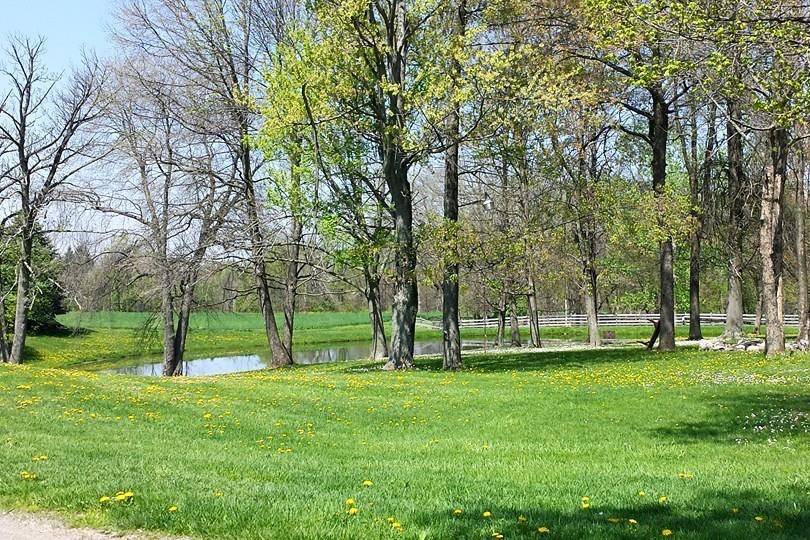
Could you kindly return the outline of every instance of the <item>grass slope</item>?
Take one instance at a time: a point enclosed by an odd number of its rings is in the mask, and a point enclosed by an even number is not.
[[[405,373],[380,372],[367,363],[321,366],[203,379],[160,380],[38,368],[0,366],[0,507],[55,510],[82,524],[127,529],[141,528],[206,538],[488,538],[539,538],[542,526],[550,538],[655,538],[668,529],[677,538],[806,538],[810,525],[810,399],[810,357],[801,354],[768,361],[758,355],[680,351],[666,355],[627,348],[623,350],[468,356],[462,373],[441,373],[436,360],[422,361],[419,370]],[[132,491],[130,502],[99,502],[99,498]]]

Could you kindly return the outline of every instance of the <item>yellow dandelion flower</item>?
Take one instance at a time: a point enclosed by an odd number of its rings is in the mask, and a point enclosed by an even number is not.
[[[548,527],[542,526],[538,528],[538,533],[541,534],[547,534],[551,531],[550,530]]]
[[[590,507],[590,497],[584,495],[581,499],[581,505],[582,509],[589,509]]]
[[[102,505],[111,501],[111,498],[108,496],[103,496],[99,498],[99,501]]]
[[[351,516],[357,515],[359,513],[359,509],[355,507],[352,507],[347,510],[347,514]]]
[[[527,522],[527,518],[523,515],[519,515],[517,519],[518,523],[525,523]]]
[[[636,525],[638,524],[637,520],[631,518],[627,520],[629,525]]]
[[[489,511],[484,511],[482,515],[485,518],[490,518],[492,515],[493,514]]]
[[[673,535],[673,534],[672,530],[668,529],[663,529],[661,533],[663,535],[661,536],[668,537]]]
[[[639,491],[637,496],[644,497],[647,495],[645,491]]]
[[[396,521],[394,517],[388,517],[387,520],[389,524],[393,524]]]
[[[459,516],[463,514],[463,510],[459,508],[457,508],[452,511],[453,516]]]
[[[668,500],[668,497],[664,495],[661,495],[658,500],[659,504],[663,504],[661,505],[667,504]]]
[[[731,508],[731,512],[735,514],[739,512],[739,508],[735,507],[732,507],[734,508]]]
[[[174,505],[168,508],[168,512],[170,513],[174,513],[178,511],[178,507]]]
[[[346,499],[345,504],[348,506],[354,506],[356,503],[355,499],[351,498],[347,498],[349,499]]]
[[[764,522],[766,518],[763,516],[756,516],[754,519],[758,522],[760,523]]]
[[[362,483],[363,487],[371,487],[373,484],[374,483],[370,480],[364,480]]]

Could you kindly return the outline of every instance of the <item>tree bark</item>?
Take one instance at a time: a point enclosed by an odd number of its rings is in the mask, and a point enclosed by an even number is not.
[[[506,297],[505,292],[501,292],[499,299],[498,310],[498,324],[496,338],[497,347],[502,347],[505,342],[506,320]]]
[[[260,308],[264,321],[265,331],[272,356],[273,365],[277,366],[292,365],[292,360],[290,353],[285,347],[280,337],[276,323],[269,282],[266,267],[264,239],[259,220],[258,204],[251,174],[247,174],[244,184],[246,208],[248,216],[248,227],[250,238],[251,262],[258,292]],[[250,157],[242,157],[243,167],[251,167]]]
[[[649,138],[652,148],[652,166],[653,188],[657,198],[663,198],[666,179],[668,131],[669,127],[669,111],[668,104],[660,87],[650,89],[653,105],[652,114],[649,121]],[[660,260],[659,351],[671,351],[675,349],[674,328],[675,315],[674,304],[674,254],[673,241],[670,236],[659,243]],[[663,230],[668,225],[664,222],[659,220],[659,225]]]
[[[459,211],[458,199],[459,183],[460,109],[455,96],[458,80],[462,74],[462,67],[460,61],[454,57],[450,63],[450,90],[451,111],[447,119],[447,133],[450,143],[445,153],[444,174],[444,216],[446,224],[451,228],[451,233],[455,240]],[[459,326],[459,258],[458,247],[454,243],[449,264],[445,264],[442,286],[443,305],[443,368],[447,370],[456,370],[461,368],[461,338]],[[466,0],[459,0],[453,10],[453,37],[462,38],[466,31]]]
[[[407,175],[407,170],[398,158],[398,152],[389,152],[384,167],[394,206],[395,252],[395,273],[393,291],[392,316],[392,340],[388,363],[385,369],[407,369],[413,367],[415,324],[418,308],[418,290],[416,278],[416,251],[413,234],[413,217],[411,188]]]
[[[728,295],[725,327],[723,337],[729,339],[735,339],[743,334],[743,287],[742,276],[744,232],[744,173],[742,138],[739,122],[741,118],[740,104],[734,99],[729,99],[726,104],[728,119],[726,125],[726,130],[728,161],[728,186],[730,201],[730,208],[727,238],[728,260]]]
[[[797,309],[799,317],[798,335],[796,341],[803,348],[807,348],[810,340],[810,302],[808,302],[808,274],[805,233],[806,229],[806,189],[804,184],[803,163],[798,168],[799,172],[796,181],[796,193],[795,197],[796,207],[795,211],[796,227],[795,243],[797,263]]]
[[[511,345],[514,347],[522,347],[522,342],[520,332],[519,323],[517,313],[516,301],[512,298],[509,308],[510,314],[511,340]]]
[[[33,244],[34,224],[26,213],[24,213],[26,222],[23,227],[20,243],[21,250],[16,272],[17,278],[17,287],[13,338],[11,347],[10,362],[14,364],[22,364],[28,329],[29,298],[31,282],[31,272]]]
[[[370,358],[377,360],[388,357],[389,355],[388,345],[385,333],[385,328],[379,287],[380,279],[367,269],[366,272],[366,294],[368,306],[370,322],[372,327],[372,337],[370,354]]]
[[[285,349],[292,357],[293,345],[294,323],[301,266],[299,261],[303,236],[303,224],[302,220],[303,204],[301,189],[301,177],[300,172],[302,148],[300,139],[293,142],[293,149],[290,154],[290,167],[291,189],[290,197],[291,219],[290,248],[289,248],[284,293],[283,309],[284,315],[284,336],[283,341]]]
[[[601,334],[600,334],[598,318],[598,302],[597,275],[594,267],[590,267],[585,270],[587,282],[584,301],[588,327],[588,341],[590,346],[598,347],[602,345]]]
[[[783,263],[783,198],[787,168],[788,130],[778,127],[772,127],[768,133],[771,162],[769,169],[763,180],[760,232],[760,253],[762,261],[762,283],[764,308],[766,319],[766,338],[765,342],[766,354],[770,356],[783,352],[785,348],[783,321],[780,298]]]

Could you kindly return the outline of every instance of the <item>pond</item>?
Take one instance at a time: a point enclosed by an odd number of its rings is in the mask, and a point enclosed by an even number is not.
[[[187,360],[183,365],[183,373],[187,376],[205,376],[253,371],[272,367],[269,353],[259,353],[211,357]],[[307,365],[368,359],[370,343],[354,343],[329,344],[294,351],[294,362],[299,365]],[[112,373],[146,376],[162,376],[162,362],[151,361],[143,364],[118,368],[108,371]],[[442,350],[442,340],[416,341],[414,349],[415,354],[420,355],[440,354]],[[483,341],[472,341],[463,343],[463,349],[470,350],[483,348],[488,345]]]

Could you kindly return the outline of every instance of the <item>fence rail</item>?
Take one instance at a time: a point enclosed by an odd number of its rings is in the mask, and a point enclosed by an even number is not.
[[[651,320],[659,320],[659,313],[631,313],[629,314],[599,314],[599,326],[637,326],[650,324]],[[553,314],[540,316],[538,320],[540,327],[570,327],[587,326],[587,316],[582,314]],[[482,319],[463,319],[459,321],[460,328],[498,328],[498,318],[484,318]],[[726,313],[706,313],[701,315],[701,324],[714,325],[726,324]],[[437,329],[441,329],[441,321],[434,321],[421,318],[417,318],[418,325]],[[784,325],[798,325],[798,314],[785,314],[784,319]],[[690,318],[689,314],[676,314],[675,321],[676,325],[688,325]],[[756,314],[743,314],[743,320],[744,324],[754,324],[756,320]],[[524,327],[529,327],[529,316],[517,317],[519,326]],[[762,316],[761,323],[765,323],[766,319]]]

